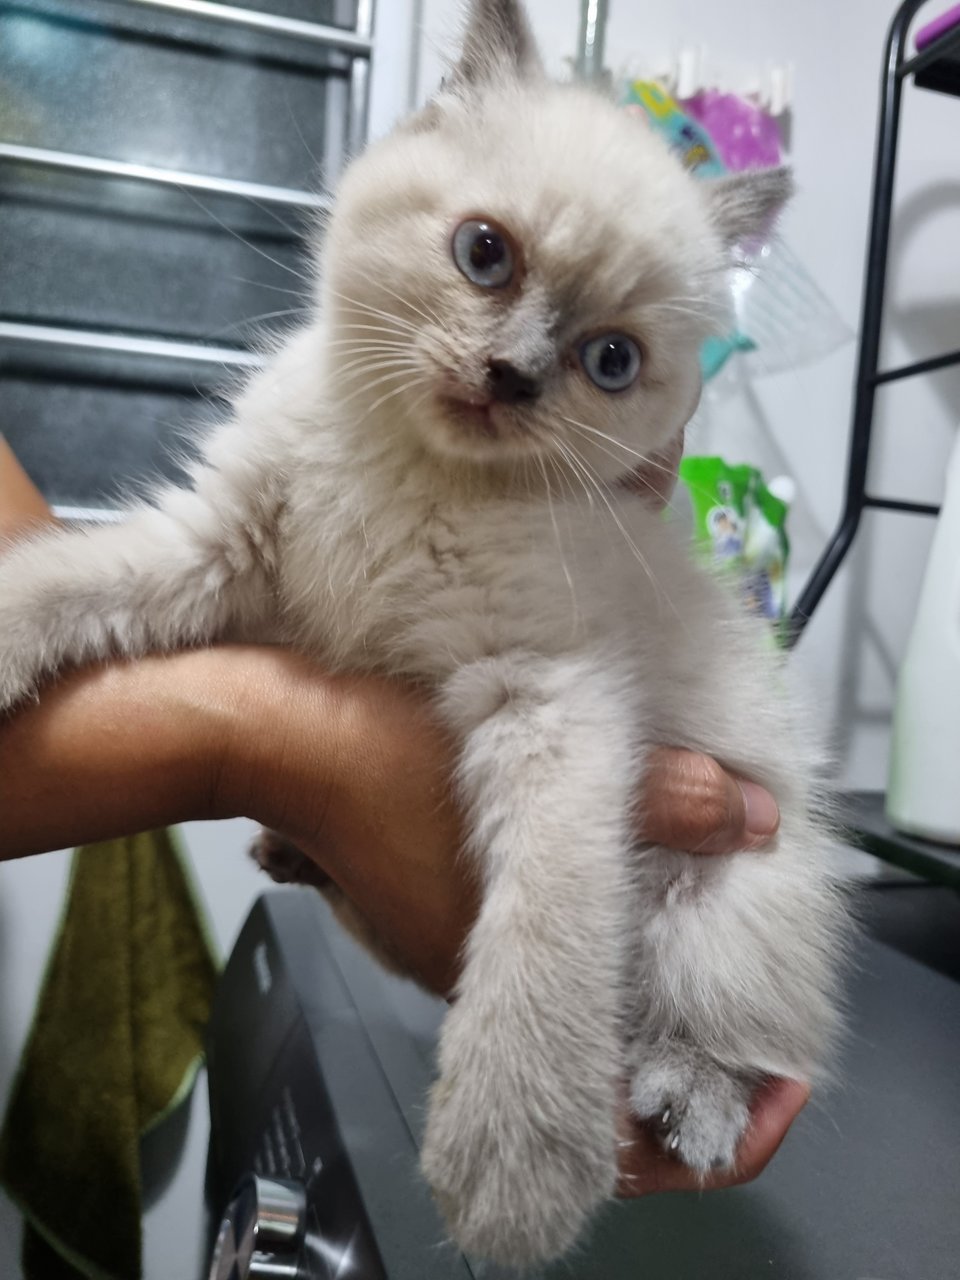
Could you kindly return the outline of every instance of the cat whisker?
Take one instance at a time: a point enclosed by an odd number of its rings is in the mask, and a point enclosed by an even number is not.
[[[397,316],[334,290],[330,290],[330,295],[367,314],[387,322],[396,330],[404,330],[414,333],[419,333],[420,327],[407,319]]]
[[[188,195],[194,202],[213,222],[246,247],[276,267],[293,275],[307,284],[313,284],[309,276],[282,262],[257,246],[238,232],[206,206],[192,193],[184,189],[184,194]]]
[[[221,337],[245,326],[254,326],[271,319],[300,315],[304,312],[305,308],[300,307],[276,310],[251,317],[245,317],[210,333],[208,338]]]
[[[380,279],[377,283],[377,287],[383,290],[402,304],[409,307],[425,320],[436,325],[446,332],[446,327],[442,322],[440,318],[424,299],[418,296],[417,300],[422,306],[417,305],[409,299],[391,289]]]
[[[420,327],[412,321],[406,318],[387,311],[383,309],[335,290],[331,290],[331,296],[335,297],[363,313],[387,322],[392,327],[418,332]]]
[[[359,350],[375,347],[385,350],[400,350],[413,351],[413,346],[409,339],[396,339],[377,336],[368,336],[361,333],[356,335],[350,335],[337,339],[330,339],[326,345],[332,348],[337,347],[353,347]]]
[[[600,479],[585,460],[577,452],[573,446],[558,439],[556,443],[561,452],[576,469],[582,469],[585,480],[589,480],[594,490],[606,508],[631,552],[645,573],[656,593],[658,601],[665,601],[677,617],[682,620],[679,612],[653,573],[648,562],[621,520]]]
[[[387,393],[378,399],[374,404],[370,406],[369,413],[372,414],[391,399],[408,391],[411,390],[423,381],[422,375],[410,380],[401,386]],[[430,388],[428,387],[425,395],[416,403],[419,404],[429,394]]]
[[[243,196],[242,199],[273,219],[280,227],[286,233],[295,241],[303,241],[305,227],[296,227],[291,225],[272,208],[268,205],[250,196]]]
[[[382,324],[378,325],[354,322],[337,324],[337,330],[344,329],[356,330],[360,332],[370,332],[391,335],[396,338],[402,337],[405,342],[409,343],[411,339],[406,331]]]
[[[347,375],[351,380],[365,379],[368,375],[387,369],[403,370],[420,368],[417,362],[392,355],[377,359],[372,359],[367,356],[363,356],[340,367],[335,370],[335,376]]]
[[[719,327],[722,323],[722,317],[714,310],[702,310],[670,304],[657,304],[649,308],[649,310],[672,315],[677,315],[697,321],[710,326],[716,325]]]
[[[284,98],[290,120],[299,139],[312,163],[316,166],[318,177],[323,178],[325,167],[324,161],[317,156],[308,143],[304,135],[298,119],[289,100],[289,93],[285,91]]]
[[[551,470],[557,479],[559,492],[564,501],[569,497],[574,506],[578,506],[578,495],[571,478],[562,468],[552,453],[546,456],[551,466]]]
[[[575,628],[579,625],[580,616],[575,587],[567,562],[553,504],[551,488],[543,456],[538,454],[537,458],[540,464],[546,492],[548,510],[556,541],[561,567],[570,595],[573,612],[573,624]]]
[[[376,365],[362,368],[357,368],[347,371],[347,379],[358,385],[362,380],[362,384],[358,386],[358,393],[371,390],[380,385],[382,381],[386,381],[386,376],[373,379],[366,375],[391,373],[394,377],[414,371],[415,366],[398,365],[392,362],[378,362]]]
[[[573,480],[576,480],[586,498],[588,507],[591,512],[595,510],[595,500],[593,491],[591,487],[585,483],[584,479],[578,468],[570,465],[569,459],[567,459],[571,477],[570,483],[572,491],[576,494],[576,490],[573,487]],[[564,451],[561,442],[556,442],[562,453]]]
[[[420,367],[417,359],[402,352],[377,350],[379,349],[361,350],[351,349],[337,353],[338,359],[330,368],[329,373],[334,377],[356,373],[359,377],[383,367]]]
[[[351,401],[366,392],[374,389],[390,378],[395,378],[403,375],[417,367],[411,364],[402,364],[391,360],[380,362],[372,366],[364,362],[362,367],[358,365],[353,367],[337,371],[338,375],[342,374],[354,382],[364,378],[369,373],[380,373],[384,370],[390,371],[371,381],[365,381],[346,400]]]
[[[345,376],[349,380],[355,382],[364,381],[364,386],[359,387],[360,391],[372,384],[365,380],[369,374],[383,370],[393,370],[399,373],[415,369],[422,374],[422,368],[416,360],[389,353],[379,360],[372,360],[365,355],[344,365],[336,367],[332,372],[335,377]]]
[[[588,435],[577,426],[571,422],[570,424],[578,435],[586,442],[620,465],[626,467],[625,476],[629,475],[632,469],[632,464],[626,461],[607,446],[591,439]]]
[[[239,276],[230,276],[229,279],[235,282],[249,285],[258,289],[264,289],[289,295],[307,301],[303,290],[292,289],[266,283]]]
[[[650,467],[674,475],[673,469],[658,462],[652,457],[634,449],[616,438],[596,428],[577,420],[561,415],[563,421],[573,427],[597,437],[622,450],[637,460],[641,465]]]
[[[345,348],[349,351],[365,352],[370,354],[385,353],[412,353],[410,342],[372,338],[350,337],[337,340],[333,340],[326,344],[329,348]]]
[[[621,459],[608,448],[584,435],[583,439],[593,447],[598,449],[615,462],[622,463]],[[651,459],[645,464],[670,476],[672,480],[675,479],[675,473],[673,469],[662,465]],[[664,508],[676,513],[677,509],[676,505],[661,494],[659,500]],[[631,477],[636,477],[638,468],[633,468],[626,472],[619,483],[623,483],[629,481]]]

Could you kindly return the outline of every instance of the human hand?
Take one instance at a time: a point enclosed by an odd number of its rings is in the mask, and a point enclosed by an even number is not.
[[[751,1182],[759,1176],[776,1153],[793,1123],[809,1099],[811,1090],[807,1084],[790,1079],[770,1078],[757,1089],[752,1099],[750,1124],[738,1150],[735,1167],[717,1172],[703,1179],[665,1150],[651,1125],[637,1121],[631,1116],[625,1096],[618,1113],[619,1143],[618,1162],[619,1168],[618,1197],[629,1199],[669,1191],[700,1191],[722,1189]]]
[[[458,856],[464,845],[464,825],[451,784],[458,750],[421,695],[394,682],[373,678],[330,677],[310,662],[284,650],[221,650],[220,664],[234,667],[233,683],[245,700],[240,729],[226,746],[213,807],[222,814],[244,813],[287,838],[333,880],[412,971],[429,987],[444,994],[455,986],[462,946],[478,909],[478,894],[468,861]],[[754,784],[734,778],[707,756],[663,746],[652,752],[646,776],[638,782],[634,825],[638,841],[717,855],[760,846],[775,833],[780,819],[773,798]]]

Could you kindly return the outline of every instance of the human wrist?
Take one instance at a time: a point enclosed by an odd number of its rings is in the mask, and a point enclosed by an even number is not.
[[[152,827],[214,816],[211,801],[217,764],[217,723],[224,721],[223,698],[196,655],[177,654],[71,672],[44,690],[38,703],[29,703],[0,727],[0,810],[4,815],[0,857],[14,857],[129,834]]]
[[[291,838],[306,837],[302,797],[324,790],[331,780],[336,753],[337,679],[328,678],[296,653],[275,647],[233,646],[212,651],[216,656],[215,682],[204,710],[208,768],[212,773],[211,816],[218,818],[242,816],[283,832]]]

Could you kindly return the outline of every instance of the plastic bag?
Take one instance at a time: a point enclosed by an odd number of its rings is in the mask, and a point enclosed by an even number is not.
[[[700,355],[704,381],[711,381],[715,390],[737,385],[737,377],[721,376],[735,355],[745,360],[749,374],[773,373],[815,361],[851,340],[854,335],[810,275],[779,237],[761,243],[739,246],[729,274],[734,317],[730,332],[708,339]],[[783,160],[777,123],[759,106],[738,96],[711,90],[679,103],[658,82],[647,80],[629,80],[622,96],[627,109],[656,129],[697,177],[709,178],[744,169],[774,166]]]
[[[787,614],[786,573],[789,554],[789,541],[786,527],[793,482],[779,480],[766,484],[760,472],[752,466],[728,464],[722,457],[686,457],[680,465],[680,476],[690,496],[695,540],[708,559],[735,578],[738,589],[748,609],[774,623],[779,631]]]

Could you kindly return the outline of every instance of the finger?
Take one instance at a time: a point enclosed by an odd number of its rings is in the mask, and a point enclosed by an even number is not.
[[[649,1127],[632,1120],[621,1121],[618,1196],[628,1198],[668,1191],[697,1191],[719,1189],[744,1184],[758,1177],[776,1153],[793,1123],[810,1098],[809,1085],[792,1080],[776,1079],[765,1082],[752,1099],[750,1124],[737,1152],[735,1167],[704,1179],[665,1151]]]
[[[719,854],[760,847],[775,834],[779,826],[779,812],[772,796],[756,783],[734,777],[711,758],[694,752],[661,746],[653,751],[637,800],[635,830],[640,840],[683,851]]]
[[[776,1153],[793,1123],[810,1098],[811,1090],[808,1084],[795,1080],[776,1078],[766,1082],[758,1089],[751,1102],[751,1119],[749,1128],[738,1149],[736,1169],[719,1185],[734,1185],[752,1180],[760,1174]]]

